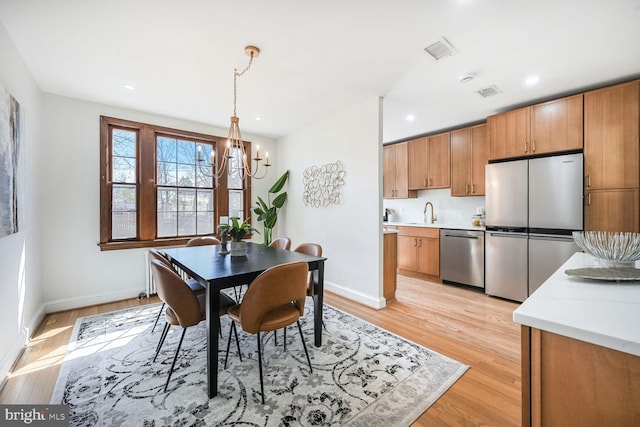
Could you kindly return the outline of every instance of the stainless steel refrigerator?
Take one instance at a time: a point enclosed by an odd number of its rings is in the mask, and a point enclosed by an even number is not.
[[[541,284],[575,252],[580,251],[571,236],[572,231],[583,229],[583,153],[492,163],[486,166],[486,226],[485,249],[485,290],[487,294],[522,302],[538,288]]]

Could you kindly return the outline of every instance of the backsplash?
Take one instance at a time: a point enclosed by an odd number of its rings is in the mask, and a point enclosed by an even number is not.
[[[436,223],[463,224],[471,223],[472,217],[476,212],[476,208],[485,206],[485,196],[463,197],[454,197],[450,196],[450,189],[440,189],[436,190],[419,190],[417,199],[383,199],[383,209],[391,209],[391,215],[388,221],[397,222],[423,222],[424,216],[424,208],[426,202],[431,202],[434,207],[434,211],[437,218]]]

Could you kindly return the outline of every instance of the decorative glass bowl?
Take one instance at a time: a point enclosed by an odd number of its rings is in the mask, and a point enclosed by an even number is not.
[[[575,231],[573,234],[574,241],[583,251],[599,259],[602,265],[609,268],[634,268],[635,262],[640,259],[640,233],[589,231],[581,232]]]

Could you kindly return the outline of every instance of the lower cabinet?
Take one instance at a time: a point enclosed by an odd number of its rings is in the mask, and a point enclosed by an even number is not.
[[[411,227],[398,227],[398,272],[402,274],[434,280],[439,280],[440,271],[439,244],[439,228]]]
[[[640,426],[640,357],[633,355],[538,329],[522,326],[521,332],[522,346],[522,426]]]

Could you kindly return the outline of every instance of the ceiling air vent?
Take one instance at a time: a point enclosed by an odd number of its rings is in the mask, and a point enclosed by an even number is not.
[[[431,55],[434,59],[439,60],[445,57],[453,55],[457,53],[457,51],[446,38],[442,37],[439,40],[431,44],[424,49],[427,53]]]
[[[486,87],[479,90],[478,92],[481,96],[486,98],[487,97],[495,95],[501,92],[495,85],[491,85],[491,86]]]

